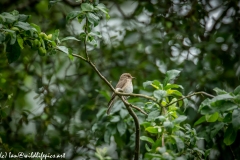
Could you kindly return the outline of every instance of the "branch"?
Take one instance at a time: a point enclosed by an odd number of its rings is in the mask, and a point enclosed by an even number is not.
[[[162,147],[166,146],[165,145],[164,138],[164,133],[163,131],[162,138]]]
[[[134,121],[136,130],[135,143],[135,149],[134,156],[134,160],[138,160],[139,159],[140,145],[140,127],[139,123],[138,118],[131,108],[130,106],[132,105],[126,101],[123,96],[118,96],[121,98],[125,105],[129,113],[132,117]]]
[[[195,95],[202,94],[208,96],[212,98],[214,98],[214,96],[205,92],[201,91],[200,92],[196,92],[191,94],[187,96],[185,96],[165,106],[166,107],[167,107],[175,103],[177,103],[177,102],[187,98],[189,98]]]
[[[88,60],[81,56],[76,54],[71,54],[75,57],[77,57],[83,60],[89,64],[97,73],[102,80],[110,87],[113,92],[116,92],[114,88],[110,83],[109,81],[108,83],[108,81],[100,72],[93,63],[89,60]]]
[[[147,113],[140,108],[136,106],[135,106],[130,103],[129,103],[125,98],[123,102],[124,104],[136,109],[146,115],[149,115]],[[123,97],[121,95],[117,95],[120,97],[120,96]]]
[[[125,93],[120,92],[116,91],[112,85],[108,81],[100,72],[93,63],[89,60],[88,60],[81,56],[76,54],[71,54],[75,57],[77,57],[81,59],[90,64],[90,65],[97,73],[105,82],[112,90],[115,94],[125,96],[140,97],[142,97],[153,101],[157,103],[158,103],[156,99],[152,97],[141,94]]]
[[[86,62],[88,62],[85,58],[81,56],[76,54],[72,54],[72,55],[81,59],[85,61]]]
[[[126,96],[137,97],[141,97],[154,101],[154,102],[158,103],[157,99],[154,98],[146,95],[141,94],[127,93],[120,92],[114,91],[116,93],[114,94]]]
[[[130,107],[137,109],[137,110],[146,115],[149,115],[147,113],[140,108],[131,104],[132,103],[129,103]]]

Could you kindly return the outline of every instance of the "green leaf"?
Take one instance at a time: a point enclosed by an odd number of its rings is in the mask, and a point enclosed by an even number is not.
[[[38,33],[39,32],[40,33],[41,32],[41,28],[37,25],[33,23],[30,23],[30,25],[36,29]]]
[[[4,34],[0,32],[0,44],[2,44],[5,40],[5,34]]]
[[[237,131],[235,130],[234,129],[232,125],[229,125],[224,134],[224,140],[223,140],[226,145],[228,146],[232,144],[235,140],[237,135]]]
[[[228,123],[232,121],[232,113],[224,113],[223,116],[224,114],[223,122],[227,122]]]
[[[159,116],[154,119],[157,120],[161,121],[159,122],[164,122],[166,119],[166,117],[162,115]]]
[[[204,100],[201,104],[199,108],[199,110],[202,115],[214,113],[214,111],[215,113],[214,108],[211,107],[210,104],[212,101],[211,100],[207,98],[207,99]]]
[[[173,80],[179,75],[180,71],[176,70],[171,70],[166,72],[166,76],[163,83],[163,86],[166,86],[168,82],[169,83],[171,83],[169,82]]]
[[[183,140],[176,136],[173,136],[174,139],[176,143],[178,150],[179,151],[183,150],[185,146]]]
[[[98,18],[95,14],[91,13],[87,13],[87,18],[88,22],[89,22],[95,26],[97,26],[99,22],[99,16]]]
[[[15,31],[8,29],[2,29],[2,30],[10,33],[11,34],[15,33]]]
[[[123,120],[128,114],[128,111],[125,109],[121,109],[120,112],[120,116]]]
[[[94,36],[100,38],[102,38],[101,34],[99,33],[101,32],[90,32],[88,35]]]
[[[227,94],[227,92],[218,88],[214,88],[213,90],[218,94],[216,95]]]
[[[149,122],[144,121],[144,123],[143,121],[140,125],[144,127],[145,128],[149,127],[150,125],[151,127],[151,123]]]
[[[13,45],[7,45],[7,50],[6,48],[7,54],[7,58],[9,63],[11,63],[17,60],[19,57],[21,53],[21,49],[18,43],[14,43]]]
[[[94,8],[92,4],[86,3],[82,3],[81,6],[82,11],[93,11]]]
[[[18,16],[15,16],[9,13],[5,12],[3,12],[0,16],[2,18],[3,22],[9,23],[10,24],[14,22],[18,19]]]
[[[166,147],[164,146],[162,147],[158,147],[157,151],[162,154],[166,152]]]
[[[167,129],[171,129],[175,126],[174,125],[173,123],[169,121],[165,121],[164,123],[163,121],[163,126]]]
[[[167,92],[168,95],[175,95],[181,97],[182,95],[182,93],[177,90],[174,90],[168,89]]]
[[[153,120],[160,115],[160,111],[159,110],[155,110],[155,111],[150,112],[148,115],[147,121],[152,121]]]
[[[196,147],[194,147],[193,150],[199,152],[198,155],[200,152],[203,156],[205,154],[204,151]],[[180,160],[185,160],[185,158],[183,159],[177,159]]]
[[[152,86],[157,89],[161,89],[162,91],[163,87],[162,84],[157,80],[153,80],[155,81],[152,81],[151,87]]]
[[[23,45],[23,40],[19,34],[17,37],[17,39],[18,43],[22,50],[24,48]]]
[[[100,3],[94,8],[96,8],[103,12],[104,13],[105,13],[107,19],[111,18],[110,17],[108,13],[108,9],[106,8],[104,4]]]
[[[56,43],[60,43],[60,42],[59,39],[58,39],[59,35],[59,30],[57,28],[57,31],[56,29],[52,35],[52,39],[53,41],[58,40],[59,41],[59,42]]]
[[[86,37],[86,33],[84,32],[82,32],[82,34],[81,32],[79,36],[80,40],[85,41]]]
[[[69,49],[67,47],[63,46],[57,46],[58,49],[63,52],[67,54],[69,54]]]
[[[152,81],[147,81],[143,83],[144,90],[147,86],[151,86],[152,85]]]
[[[240,85],[237,87],[236,87],[233,93],[236,95],[240,94]]]
[[[72,62],[74,58],[72,54],[72,49],[70,48],[68,50],[69,52],[68,57]]]
[[[148,128],[144,129],[150,133],[158,133],[158,128],[152,127],[146,127]]]
[[[93,128],[91,128],[94,133],[98,128],[98,124],[96,123],[91,127]]]
[[[40,37],[40,41],[43,48],[46,49],[45,46],[44,40],[41,38]]]
[[[156,160],[161,159],[173,159],[171,158],[166,157],[168,158],[166,158],[159,154],[151,153],[146,153],[144,157],[144,158],[149,159],[158,159]]]
[[[17,21],[19,22],[15,23],[14,27],[15,26],[21,28],[24,30],[26,30],[26,31],[31,29],[31,27],[29,23]]]
[[[178,123],[178,124],[186,120],[187,118],[187,116],[181,115],[179,117],[173,120],[173,123]]]
[[[68,37],[66,37],[60,40],[62,42],[67,40],[71,40],[80,41],[80,40],[74,37],[70,36]]]
[[[127,127],[126,123],[122,120],[118,122],[117,125],[117,129],[120,134],[121,135],[122,135],[126,132],[127,128]]]
[[[194,124],[194,126],[198,125],[206,121],[206,117],[204,116],[203,116],[197,120]]]
[[[180,85],[176,84],[167,84],[164,88],[164,90],[167,90],[173,88],[179,88],[183,89],[184,88]]]
[[[222,122],[215,124],[212,129],[211,132],[211,138],[214,138],[219,131],[224,127],[224,123]]]
[[[240,129],[240,111],[237,107],[237,109],[234,109],[232,113],[232,124],[234,129],[236,130]]]
[[[234,97],[232,95],[228,94],[223,94],[221,95],[216,96],[211,100],[213,101],[226,100],[234,99]]]
[[[104,140],[108,145],[110,142],[110,140],[111,134],[109,130],[107,130],[108,131],[105,131],[104,136]]]
[[[145,109],[150,110],[155,106],[158,105],[156,103],[152,102],[146,102],[145,105]]]
[[[157,98],[158,102],[159,101],[166,97],[167,93],[166,91],[162,90],[155,90],[153,93],[154,97]]]
[[[149,137],[145,136],[141,136],[140,139],[144,141],[150,142],[152,145],[154,143],[153,139]]]
[[[17,38],[15,31],[14,33],[10,34],[11,35],[11,39],[10,44],[12,45],[16,42],[16,38]]]
[[[228,100],[216,100],[218,101],[211,102],[211,108],[213,111],[217,111],[221,112],[230,111],[238,107],[237,106],[235,103],[234,103]]]
[[[77,17],[78,15],[79,17],[79,14],[83,13],[80,11],[73,11],[69,13],[66,18],[67,20],[68,21],[73,19]]]
[[[145,143],[145,147],[148,152],[152,151],[151,150],[147,143]]]
[[[106,111],[103,107],[102,110],[101,108],[97,114],[96,113],[96,118],[99,119],[106,114]],[[95,124],[97,124],[96,122]]]
[[[183,104],[184,108],[184,112],[185,112],[188,106],[189,102],[187,99],[183,99],[183,102],[184,106]],[[181,103],[179,101],[179,105],[181,108]]]
[[[19,18],[18,19],[19,21],[26,22],[30,16],[29,15],[19,14]]]
[[[115,116],[109,121],[115,123],[120,121],[120,117],[119,116]]]
[[[215,114],[210,114],[209,116],[208,114],[204,117],[206,117],[206,121],[209,122],[214,122],[218,119],[219,113],[217,112],[213,113]]]

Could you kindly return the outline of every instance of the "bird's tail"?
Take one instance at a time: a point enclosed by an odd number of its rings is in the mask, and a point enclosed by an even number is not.
[[[107,115],[109,115],[111,110],[113,106],[113,103],[111,103],[108,107],[107,111]]]
[[[112,95],[111,99],[108,104],[107,114],[109,115],[111,110],[113,106],[115,101],[115,96],[117,95]]]

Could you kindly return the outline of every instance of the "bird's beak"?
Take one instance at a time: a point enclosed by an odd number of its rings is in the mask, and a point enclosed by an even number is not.
[[[135,79],[135,77],[130,77],[133,79]]]

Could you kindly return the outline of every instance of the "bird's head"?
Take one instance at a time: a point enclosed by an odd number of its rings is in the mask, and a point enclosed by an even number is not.
[[[131,76],[131,74],[129,73],[124,73],[120,76],[120,80],[127,79],[131,79],[131,80],[136,77]]]

